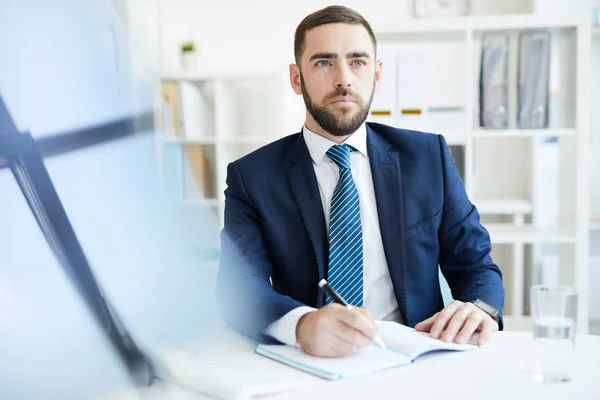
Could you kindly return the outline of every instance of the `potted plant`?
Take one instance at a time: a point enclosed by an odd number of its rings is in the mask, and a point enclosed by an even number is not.
[[[181,55],[180,53],[181,60],[181,64],[182,70],[187,71],[193,71],[196,67],[196,48],[194,42],[190,41],[186,41],[181,44]]]

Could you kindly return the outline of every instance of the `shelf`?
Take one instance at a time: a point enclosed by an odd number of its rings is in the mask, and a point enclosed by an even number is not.
[[[209,145],[217,143],[215,137],[191,138],[179,137],[172,137],[168,138],[164,137],[160,139],[167,144],[173,144],[196,145]]]
[[[516,226],[511,224],[493,223],[483,225],[489,231],[492,244],[538,243],[563,244],[576,242],[575,236],[559,232],[558,229],[550,227],[537,227],[527,224],[520,226]]]
[[[472,202],[477,208],[480,214],[495,214],[502,215],[525,214],[530,214],[532,211],[532,203],[529,199],[515,197],[499,198],[479,198],[475,197]]]
[[[526,137],[542,137],[565,136],[575,136],[578,130],[574,129],[499,129],[478,129],[471,132],[471,136],[474,138],[481,138]]]
[[[472,16],[449,18],[435,18],[407,19],[400,22],[390,20],[371,23],[377,37],[389,35],[424,33],[441,33],[475,31],[512,30],[550,28],[554,29],[559,28],[573,28],[584,22],[580,19],[576,17],[560,16],[537,16],[525,14],[521,15],[491,16],[480,17]]]

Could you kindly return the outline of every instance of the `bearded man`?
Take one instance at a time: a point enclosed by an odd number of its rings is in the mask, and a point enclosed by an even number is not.
[[[217,283],[217,301],[222,318],[234,329],[261,342],[282,343],[300,347],[309,354],[326,357],[342,357],[370,344],[377,332],[376,320],[390,320],[418,329],[444,341],[463,343],[479,330],[479,344],[485,343],[492,333],[501,329],[504,294],[501,271],[491,258],[490,236],[481,224],[478,211],[470,201],[443,136],[365,122],[374,95],[382,83],[382,62],[376,58],[378,42],[370,26],[360,14],[346,7],[332,6],[308,15],[297,28],[294,41],[295,63],[289,66],[291,87],[305,100],[306,116],[303,130],[259,149],[228,165],[224,228],[221,233],[222,250]],[[351,307],[334,303],[318,284],[324,278]],[[439,270],[449,283],[454,301],[445,307],[440,289]]]

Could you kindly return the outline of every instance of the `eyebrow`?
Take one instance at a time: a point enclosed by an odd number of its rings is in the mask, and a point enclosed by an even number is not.
[[[347,58],[365,58],[369,59],[370,57],[368,53],[366,52],[351,52],[346,55]]]
[[[327,52],[323,52],[321,53],[317,53],[311,56],[309,60],[310,61],[317,59],[335,59],[339,56],[335,53]],[[348,58],[370,58],[368,53],[366,52],[354,51],[346,54],[347,59]]]
[[[337,54],[336,53],[332,53],[325,52],[321,53],[317,53],[311,56],[310,61],[317,59],[333,59],[337,58]]]

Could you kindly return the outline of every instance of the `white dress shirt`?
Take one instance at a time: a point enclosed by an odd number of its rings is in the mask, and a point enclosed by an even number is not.
[[[401,323],[401,317],[392,284],[384,252],[380,229],[372,176],[367,150],[367,134],[366,125],[364,124],[344,142],[357,150],[350,154],[352,176],[358,191],[360,206],[360,216],[363,234],[363,308],[370,311],[375,320],[393,320]],[[309,150],[318,183],[327,229],[329,229],[329,220],[332,197],[339,178],[339,167],[325,154],[331,146],[338,144],[303,127],[303,137]],[[273,323],[265,330],[266,334],[290,346],[297,346],[296,327],[300,318],[307,313],[316,309],[306,306],[294,309]]]

